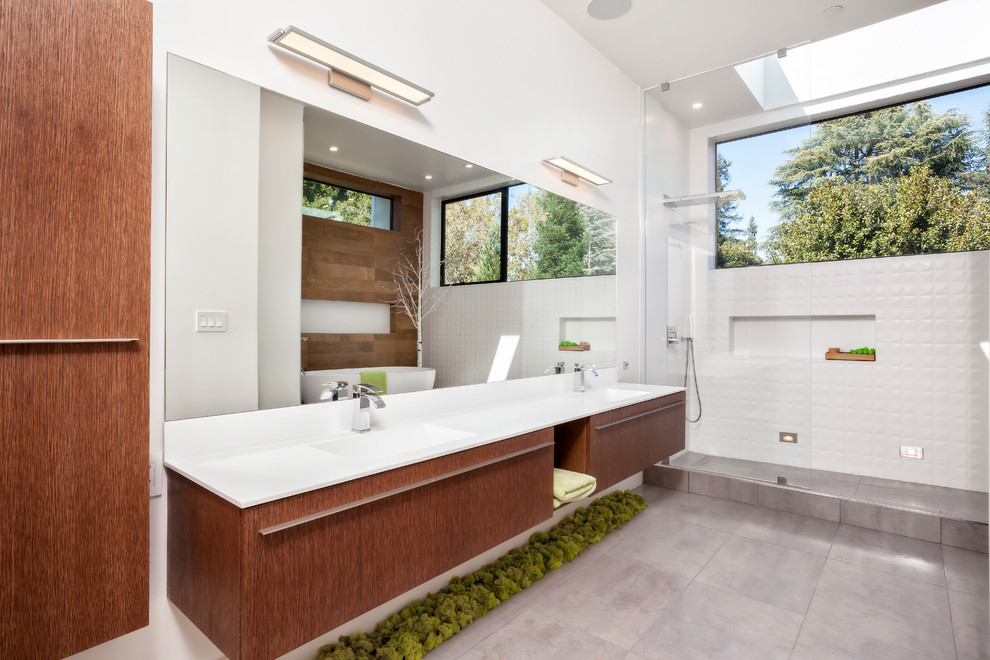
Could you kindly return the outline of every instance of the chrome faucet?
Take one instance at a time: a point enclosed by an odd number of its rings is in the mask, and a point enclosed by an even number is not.
[[[563,361],[559,361],[551,367],[547,368],[544,372],[546,375],[551,373],[556,374],[562,374],[564,370],[565,365]]]
[[[575,392],[585,392],[585,372],[589,371],[596,377],[599,375],[596,369],[595,365],[591,365],[586,363],[575,363],[574,368],[576,376],[575,383]]]
[[[370,425],[370,405],[373,403],[376,409],[387,407],[384,401],[379,395],[382,390],[372,385],[360,383],[352,386],[355,400],[354,404],[353,415],[352,432],[367,432],[371,430]]]
[[[323,389],[320,396],[320,401],[325,401],[329,400],[334,401],[342,400],[346,398],[347,394],[348,383],[345,381],[329,381],[322,384]]]

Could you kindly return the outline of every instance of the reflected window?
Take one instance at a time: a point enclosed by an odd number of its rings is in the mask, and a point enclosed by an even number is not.
[[[505,189],[497,191],[448,201],[442,205],[442,222],[444,229],[444,267],[443,272],[444,284],[457,284],[499,281],[501,277],[502,261],[502,211]]]
[[[303,214],[357,225],[392,230],[392,199],[357,191],[309,179],[303,179]]]
[[[615,274],[615,217],[528,184],[519,184],[470,197],[445,201],[442,206],[444,285],[455,284],[543,279]]]
[[[717,267],[824,261],[988,249],[990,245],[990,87],[986,85],[899,105],[884,107],[803,126],[716,144],[715,190],[741,189],[746,200],[720,201],[716,207],[717,237]]]

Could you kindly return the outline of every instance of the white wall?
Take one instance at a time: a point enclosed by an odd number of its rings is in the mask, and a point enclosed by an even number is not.
[[[423,366],[436,368],[436,387],[443,387],[486,382],[501,336],[517,334],[520,338],[508,375],[510,379],[541,375],[558,361],[564,361],[567,373],[572,371],[574,362],[583,362],[602,367],[615,367],[615,333],[611,329],[594,337],[582,335],[565,337],[576,342],[591,340],[590,351],[559,351],[558,345],[561,338],[561,319],[590,318],[614,319],[616,314],[616,276],[595,276],[485,284],[447,288],[443,290],[444,299],[436,312],[425,319]],[[571,333],[582,332],[572,324]]]
[[[252,410],[258,408],[257,320],[259,165],[260,88],[175,56],[168,59],[168,123],[185,127],[183,131],[169,131],[167,142],[168,176],[167,201],[169,220],[165,257],[168,280],[166,318],[169,349],[166,354],[168,381],[165,393],[169,419]],[[196,332],[195,310],[226,311],[227,332]]]
[[[638,317],[642,286],[639,225],[639,96],[636,86],[541,3],[516,0],[473,2],[446,0],[317,3],[297,0],[274,3],[250,0],[236,4],[190,0],[157,0],[154,4],[152,246],[151,450],[161,451],[164,413],[165,239],[166,54],[171,52],[292,98],[341,114],[607,211],[618,217],[619,360],[630,360],[632,367],[622,378],[637,380],[641,331]],[[155,498],[151,508],[151,626],[78,655],[80,659],[214,660],[221,654],[164,599],[165,563],[165,498]],[[326,70],[275,53],[265,39],[275,28],[293,24],[436,92],[436,98],[418,109],[378,94],[368,103],[326,87]],[[566,186],[555,172],[541,164],[542,159],[562,153],[612,178],[615,182],[602,188]]]
[[[981,491],[986,487],[988,458],[988,362],[980,346],[990,334],[987,293],[990,288],[990,259],[984,251],[696,272],[699,283],[695,300],[696,352],[704,415],[700,423],[689,426],[689,446],[693,451]],[[824,352],[829,345],[847,350],[867,344],[876,348],[876,362],[825,361]],[[808,325],[804,339],[805,355],[795,354],[788,336],[798,316],[820,321],[831,318],[833,327]],[[734,350],[730,321],[740,317],[763,317],[758,325],[759,338],[734,338],[745,350]],[[899,445],[924,447],[923,461],[898,457]],[[780,445],[778,431],[798,431],[799,445]],[[864,324],[862,316],[874,316],[875,327]],[[875,345],[868,337],[875,330]]]
[[[302,232],[300,197],[303,163],[303,107],[299,103],[262,91],[260,113],[258,235],[258,391],[259,407],[266,408],[299,404],[300,347]]]

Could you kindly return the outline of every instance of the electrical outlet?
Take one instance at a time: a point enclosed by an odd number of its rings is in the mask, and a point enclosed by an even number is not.
[[[162,452],[150,452],[149,479],[150,497],[157,497],[162,495],[162,485],[164,478],[162,456]]]

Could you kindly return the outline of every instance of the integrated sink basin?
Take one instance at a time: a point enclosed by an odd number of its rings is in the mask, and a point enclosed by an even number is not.
[[[365,433],[352,433],[342,437],[312,445],[312,447],[340,457],[354,459],[364,459],[376,456],[390,456],[401,455],[470,438],[474,433],[427,423],[416,423],[393,428],[375,429]]]
[[[601,389],[589,389],[581,393],[575,393],[574,396],[602,401],[615,402],[647,395],[650,393],[646,391],[614,388],[603,388]]]

